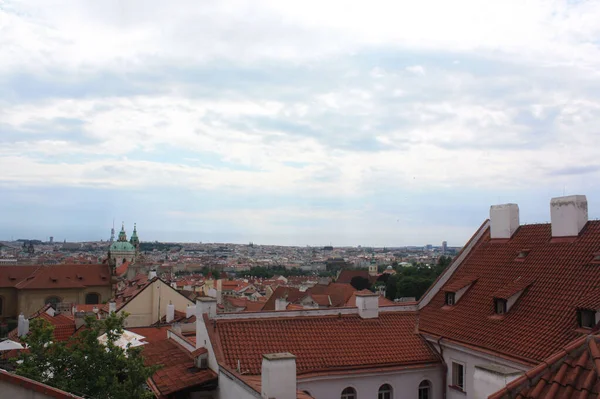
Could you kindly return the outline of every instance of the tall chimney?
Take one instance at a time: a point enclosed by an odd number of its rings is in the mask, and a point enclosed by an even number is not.
[[[116,302],[112,301],[110,302],[109,303],[109,314],[117,312],[116,311]]]
[[[588,207],[587,200],[585,195],[573,195],[562,197],[552,198],[550,203],[551,213],[551,223],[552,237],[576,237],[588,221]]]
[[[273,354],[263,354],[261,377],[261,398],[268,399],[274,398],[279,399],[296,399],[297,395],[296,364],[296,357],[290,353],[277,353]]]
[[[20,314],[18,318],[18,324],[17,328],[18,336],[22,337],[28,334],[29,330],[29,320],[25,318],[23,314]]]
[[[501,205],[494,205],[490,207],[490,214],[491,236],[492,239],[510,239],[514,233],[518,228],[520,224],[519,217],[519,208],[517,204],[505,204]]]
[[[151,280],[156,277],[157,277],[157,275],[156,271],[150,271],[148,277],[149,280]]]
[[[287,309],[288,301],[287,303],[287,298],[282,297],[280,298],[276,298],[275,303],[275,309],[276,311],[285,310]]]
[[[373,318],[377,318],[379,311],[379,296],[377,293],[367,292],[358,292],[355,294],[356,300],[356,305],[358,309],[359,316],[364,319]]]
[[[175,308],[173,304],[171,303],[170,302],[167,306],[166,313],[166,321],[167,323],[171,323],[174,319],[175,313]]]
[[[189,318],[195,314],[195,311],[196,309],[194,305],[187,305],[186,310],[186,318]]]
[[[207,297],[199,297],[196,301],[196,315],[197,319],[202,318],[202,314],[208,314],[209,318],[212,318],[216,316],[217,302],[215,298]]]

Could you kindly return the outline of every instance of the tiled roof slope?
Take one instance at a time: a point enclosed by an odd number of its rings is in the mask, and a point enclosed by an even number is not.
[[[553,399],[557,398],[566,399],[590,399],[600,397],[600,337],[591,335],[582,337],[558,352],[524,375],[513,381],[500,391],[490,396],[489,399],[510,399],[514,398],[525,399]]]
[[[359,291],[355,291],[348,301],[345,305],[347,307],[356,307],[356,295],[362,293],[372,293],[368,290],[363,290]],[[379,296],[378,299],[378,303],[379,307],[386,306],[394,306],[398,305],[398,304],[388,299],[383,296]]]
[[[352,285],[345,283],[337,283],[331,283],[327,285],[318,284],[310,288],[305,292],[308,294],[315,295],[328,295],[331,300],[331,307],[340,307],[345,305],[356,291],[356,290]]]
[[[338,283],[350,284],[353,277],[362,277],[370,281],[371,280],[371,276],[369,274],[368,270],[342,270],[339,275],[336,281]]]
[[[453,307],[444,307],[444,287],[433,297],[430,303],[421,310],[419,324],[421,332],[495,351],[526,362],[534,363],[542,360],[577,337],[577,323],[576,308],[577,304],[600,287],[600,265],[592,264],[593,256],[600,248],[600,221],[589,221],[576,239],[563,242],[551,242],[551,224],[522,225],[510,240],[491,240],[488,229],[450,279],[446,285],[450,285],[466,276],[476,276],[477,280]],[[494,314],[493,295],[520,280],[532,283],[504,317],[489,318]],[[525,258],[515,261],[518,255],[526,247],[529,251]]]
[[[215,326],[209,322],[206,327],[219,343],[221,362],[231,369],[236,369],[239,359],[242,372],[249,374],[261,374],[262,355],[266,353],[290,352],[296,356],[298,374],[325,372],[336,370],[365,369],[370,368],[430,364],[439,362],[438,358],[422,337],[415,333],[416,312],[391,312],[381,313],[377,319],[363,319],[356,314],[350,315],[315,316],[287,318],[228,320],[216,320]]]
[[[103,264],[73,264],[71,265],[52,265],[30,266],[0,266],[0,288],[13,287],[19,289],[50,289],[81,288],[89,286],[110,286],[110,266]]]
[[[306,295],[304,292],[300,292],[298,288],[290,287],[279,286],[272,294],[264,305],[262,310],[275,310],[275,303],[276,299],[281,298],[287,295],[287,301],[292,303]]]

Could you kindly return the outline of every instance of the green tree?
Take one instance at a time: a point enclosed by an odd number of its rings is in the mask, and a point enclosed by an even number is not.
[[[128,398],[141,399],[152,398],[153,394],[146,388],[146,381],[159,367],[145,367],[140,348],[120,348],[114,344],[122,332],[126,314],[118,315],[112,314],[102,321],[91,317],[86,318],[86,326],[77,334],[71,337],[66,344],[53,341],[53,326],[43,319],[34,319],[31,323],[30,334],[22,339],[30,350],[21,352],[16,367],[16,373],[66,391],[99,399],[124,399]],[[108,334],[106,345],[99,342],[97,338],[104,333]]]

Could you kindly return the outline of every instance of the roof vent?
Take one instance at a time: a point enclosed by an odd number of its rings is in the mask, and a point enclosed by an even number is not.
[[[585,195],[573,195],[564,197],[552,198],[550,203],[551,211],[551,223],[552,237],[576,237],[588,221],[588,207],[587,200]]]

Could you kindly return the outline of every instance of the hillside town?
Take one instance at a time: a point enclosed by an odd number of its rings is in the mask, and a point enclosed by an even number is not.
[[[127,350],[139,346],[145,367],[155,367],[143,385],[156,398],[330,398],[355,399],[364,397],[437,399],[448,398],[589,398],[598,396],[600,347],[599,263],[600,223],[589,219],[586,196],[553,197],[548,210],[551,223],[521,225],[518,204],[491,205],[489,214],[462,248],[424,246],[419,248],[309,248],[222,244],[179,244],[145,243],[136,225],[128,238],[124,224],[116,238],[94,243],[58,243],[27,240],[2,243],[2,258],[11,260],[0,265],[0,314],[5,337],[0,343],[0,392],[35,392],[43,397],[79,397],[77,392],[68,392],[21,376],[18,365],[35,347],[31,340],[39,325],[48,325],[53,343],[67,342],[95,331],[90,324],[123,317],[122,330],[111,344]],[[401,283],[411,273],[438,268],[439,272],[423,290],[413,296],[389,296],[391,278]]]

